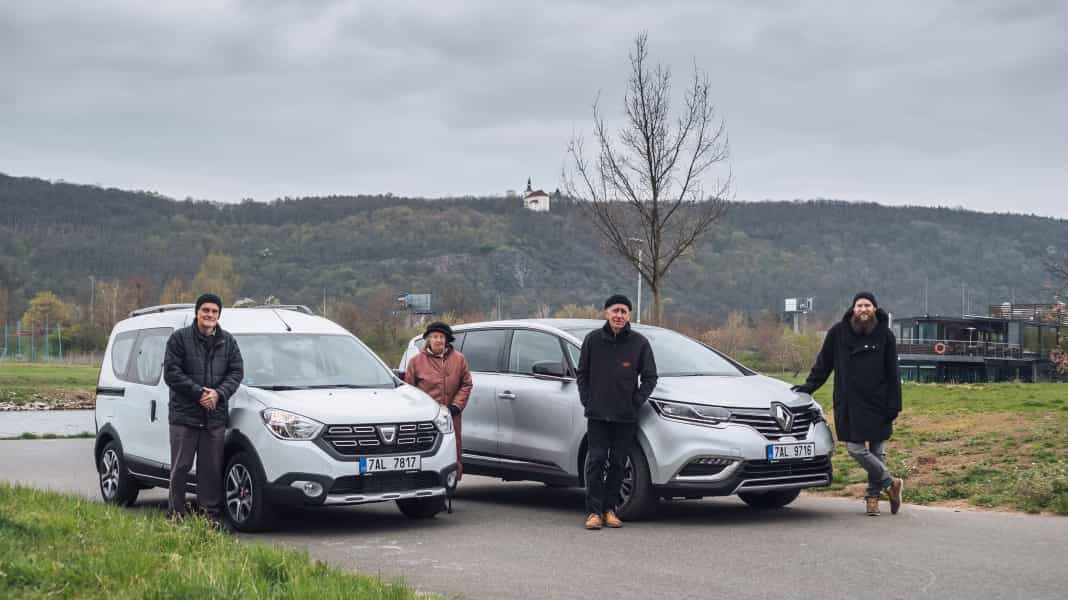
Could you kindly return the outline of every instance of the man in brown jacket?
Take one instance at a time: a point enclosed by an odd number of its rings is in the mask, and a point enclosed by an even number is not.
[[[461,414],[470,396],[472,388],[472,380],[466,358],[450,344],[455,340],[450,326],[442,322],[433,322],[427,326],[423,338],[426,342],[424,349],[408,361],[405,373],[405,382],[418,388],[449,409],[453,419],[457,453],[457,482],[462,476]]]

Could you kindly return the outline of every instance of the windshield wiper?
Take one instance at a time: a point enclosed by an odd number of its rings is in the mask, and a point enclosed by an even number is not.
[[[357,389],[361,389],[382,388],[387,386],[390,384],[370,385],[346,384],[322,384],[320,385],[316,385],[308,386],[308,389],[329,389],[334,388]]]
[[[309,389],[308,386],[275,385],[253,385],[248,387],[254,387],[258,389],[262,389],[272,391],[288,391]]]

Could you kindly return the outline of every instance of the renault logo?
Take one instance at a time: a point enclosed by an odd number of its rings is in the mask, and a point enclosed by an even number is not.
[[[790,432],[793,426],[794,418],[792,411],[784,405],[776,403],[772,405],[771,412],[772,416],[775,420],[783,432]]]
[[[384,444],[393,444],[396,438],[397,427],[394,425],[382,425],[378,427],[379,436]]]

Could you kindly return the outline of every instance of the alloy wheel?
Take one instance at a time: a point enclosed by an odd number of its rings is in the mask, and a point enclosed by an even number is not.
[[[227,474],[225,491],[227,508],[229,515],[234,522],[243,523],[248,520],[252,512],[254,499],[251,476],[247,468],[239,463],[235,463]]]
[[[118,495],[119,479],[119,460],[116,451],[110,448],[106,450],[101,459],[102,470],[100,477],[101,487],[106,500],[112,500]]]

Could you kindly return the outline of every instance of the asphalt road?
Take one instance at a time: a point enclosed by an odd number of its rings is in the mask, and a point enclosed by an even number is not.
[[[899,515],[873,518],[863,515],[861,501],[807,497],[780,511],[753,511],[733,498],[664,504],[656,521],[628,523],[621,530],[584,531],[581,491],[469,476],[461,485],[452,514],[421,522],[406,519],[390,504],[293,513],[272,533],[242,538],[306,549],[315,557],[343,568],[400,579],[424,591],[480,598],[803,598],[990,598],[1063,599],[1068,591],[1068,518],[949,510],[906,505]],[[0,441],[0,479],[99,498],[91,454],[92,440],[45,440],[37,441]],[[166,500],[160,489],[142,493],[139,508],[160,509]]]

